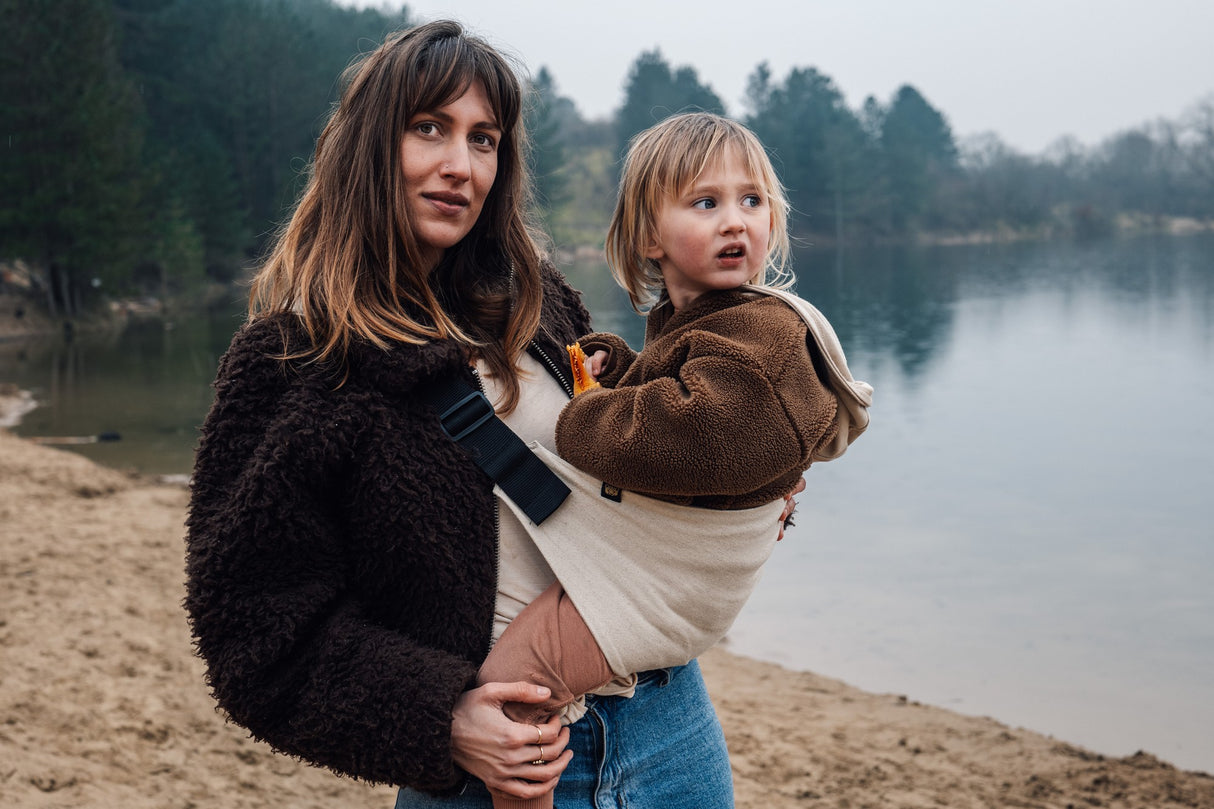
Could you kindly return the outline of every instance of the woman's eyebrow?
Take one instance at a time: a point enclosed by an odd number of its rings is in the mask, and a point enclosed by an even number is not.
[[[445,123],[449,123],[453,120],[453,116],[439,109],[434,110],[420,112],[413,116],[415,118],[435,118]],[[500,132],[502,127],[493,118],[489,120],[477,122],[471,126],[475,129],[489,129]]]

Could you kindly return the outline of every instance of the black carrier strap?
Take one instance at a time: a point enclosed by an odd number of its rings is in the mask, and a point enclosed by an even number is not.
[[[469,452],[480,467],[534,523],[539,524],[558,508],[570,492],[567,485],[532,452],[519,436],[497,417],[486,396],[457,374],[448,374],[433,383],[424,393],[438,412],[444,431]]]

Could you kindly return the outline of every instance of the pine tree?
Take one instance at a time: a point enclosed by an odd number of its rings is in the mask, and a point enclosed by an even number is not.
[[[700,82],[694,69],[686,65],[673,71],[659,50],[645,51],[633,63],[625,84],[625,102],[616,117],[617,136],[621,152],[635,134],[674,114],[692,111],[704,111],[724,114],[724,106],[713,90]]]
[[[6,192],[0,206],[0,245],[6,255],[26,257],[46,268],[46,290],[51,311],[71,318],[81,311],[95,288],[120,288],[127,280],[144,227],[138,216],[146,179],[139,161],[142,145],[138,98],[120,67],[111,5],[104,0],[0,0],[0,28],[10,33],[0,57],[0,94],[5,100],[0,112],[0,179]]]

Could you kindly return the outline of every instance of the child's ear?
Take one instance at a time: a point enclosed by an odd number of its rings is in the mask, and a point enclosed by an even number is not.
[[[644,256],[648,259],[656,261],[660,261],[666,257],[665,252],[658,241],[655,237],[650,237],[644,251]]]

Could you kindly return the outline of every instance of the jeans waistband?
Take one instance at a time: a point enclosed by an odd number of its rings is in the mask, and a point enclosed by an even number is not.
[[[676,673],[684,668],[683,666],[649,670],[644,672],[637,673],[637,686],[652,684],[660,687],[667,685]]]

